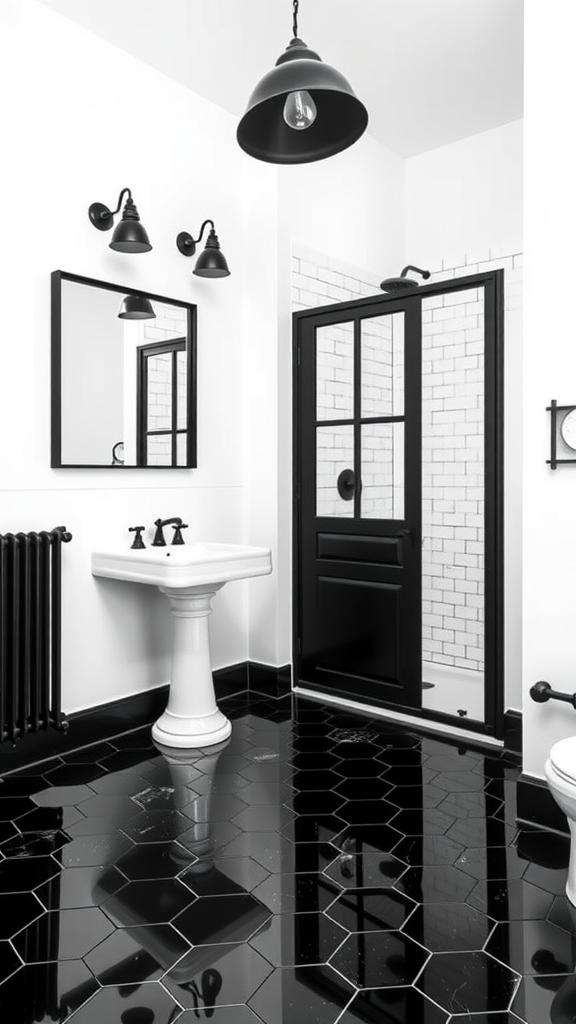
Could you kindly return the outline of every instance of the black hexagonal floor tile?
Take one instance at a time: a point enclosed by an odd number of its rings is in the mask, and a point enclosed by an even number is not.
[[[126,884],[126,878],[113,865],[103,867],[82,867],[66,868],[61,871],[56,886],[51,882],[46,883],[37,890],[37,895],[48,911],[60,910],[94,906],[98,906]]]
[[[14,821],[19,819],[37,807],[34,801],[28,797],[16,797],[10,797],[0,798],[0,821]]]
[[[8,940],[0,941],[0,984],[14,974],[23,963]]]
[[[421,836],[402,837],[400,841],[393,849],[394,856],[410,865],[445,864],[453,864],[462,852],[464,847],[443,835],[429,835]]]
[[[497,920],[502,921],[545,919],[552,905],[553,895],[521,879],[479,881],[467,898],[468,903]]]
[[[398,931],[377,931],[368,933],[350,935],[330,960],[330,964],[358,989],[368,989],[411,984],[419,973],[428,957],[428,953],[408,937]]]
[[[55,832],[61,829],[71,830],[78,823],[82,823],[86,820],[76,806],[69,806],[59,807],[36,807],[17,820],[17,828],[23,833],[48,831]]]
[[[444,835],[454,823],[454,817],[437,808],[425,808],[418,810],[401,810],[391,819],[391,823],[395,829],[407,836],[421,836]]]
[[[232,819],[232,823],[243,831],[277,831],[295,819],[295,813],[287,806],[271,804],[272,805],[258,805],[251,807],[244,805],[244,809]]]
[[[395,930],[401,927],[415,908],[415,903],[393,889],[371,889],[348,890],[339,895],[333,904],[326,910],[326,914],[348,931],[359,932]]]
[[[9,939],[44,913],[44,908],[34,894],[29,892],[0,895],[0,940]]]
[[[456,902],[464,900],[474,887],[475,883],[474,879],[457,868],[446,865],[411,866],[395,884],[396,888],[407,895],[416,902],[428,905],[437,902]]]
[[[94,782],[102,777],[102,769],[98,764],[68,764],[60,765],[45,774],[50,785],[59,787],[64,786],[74,786],[80,784],[85,784]]]
[[[11,775],[0,778],[0,797],[20,797],[31,796],[47,788],[51,783],[41,775],[31,775],[29,776],[17,774],[19,775]]]
[[[550,1021],[554,1024],[570,1024],[576,1017],[576,976],[571,970],[570,974],[541,977],[528,976],[522,979],[511,1008],[525,1024],[544,1024]]]
[[[334,1024],[350,1000],[354,992],[352,986],[328,966],[306,966],[291,968],[276,968],[249,1001],[249,1006],[252,1007],[265,1024],[275,1024],[287,1020],[314,1022],[314,1024]]]
[[[334,846],[348,853],[373,852],[390,852],[403,838],[402,833],[387,825],[379,824],[375,825],[352,825],[347,827],[337,836],[332,841]]]
[[[55,785],[34,794],[31,798],[36,806],[56,808],[77,805],[94,797],[93,791],[86,785]]]
[[[455,866],[477,879],[519,878],[525,876],[529,863],[526,859],[519,855],[518,848],[503,846],[501,847],[476,847],[464,849],[455,862]]]
[[[502,801],[484,792],[451,792],[438,806],[439,810],[455,818],[486,818],[496,814],[502,805]]]
[[[339,793],[344,799],[352,801],[359,800],[378,800],[383,798],[394,788],[382,778],[350,778],[343,780],[339,777],[339,783],[335,788],[335,792]]]
[[[61,1024],[98,990],[98,984],[81,959],[59,962],[41,963],[22,967],[0,987],[0,1020],[14,1021],[14,1007],[18,1008],[19,1020],[28,1022],[35,1021],[55,1021]]]
[[[272,971],[271,965],[255,950],[244,944],[206,945],[193,949],[168,972],[162,982],[181,1005],[192,1009],[203,1018],[213,1017],[206,1013],[206,1007],[245,1003],[259,988]],[[233,1006],[240,1013],[240,1006]],[[234,1018],[229,1024],[237,1024]]]
[[[434,779],[434,785],[448,793],[467,792],[480,792],[484,790],[487,784],[485,778],[481,774],[468,771],[448,771],[437,774]],[[487,788],[487,792],[494,796],[499,796],[494,790]]]
[[[36,963],[45,961],[75,959],[82,957],[114,931],[114,927],[108,918],[97,907],[47,912],[20,932],[13,940],[14,946],[24,961],[28,963]]]
[[[2,845],[2,854],[7,858],[24,859],[50,855],[57,852],[70,842],[68,835],[60,830],[46,830],[34,832],[28,832],[14,836]]]
[[[566,891],[567,875],[567,868],[553,868],[532,862],[527,868],[526,872],[523,876],[525,880],[557,896],[564,895]]]
[[[305,770],[299,771],[295,769],[290,780],[290,784],[296,791],[323,790],[328,791],[338,786],[342,781],[341,776],[329,769],[324,769],[312,773]]]
[[[133,773],[116,772],[116,773],[100,775],[100,777],[91,782],[90,788],[98,794],[109,795],[125,795],[130,796],[136,794],[146,788],[146,783],[144,779],[138,775]]]
[[[260,1020],[256,1016],[246,1005],[233,1005],[213,1008],[211,1019],[211,1024],[261,1024]],[[177,1019],[179,1024],[197,1024],[198,1020],[198,1010],[185,1010]]]
[[[335,765],[333,770],[337,774],[345,779],[352,779],[357,778],[361,779],[385,777],[386,769],[386,765],[382,764],[377,760],[365,759],[349,759],[341,760]]]
[[[386,781],[397,787],[418,786],[422,787],[429,784],[434,779],[435,783],[435,773],[430,771],[425,766],[403,765],[395,765],[389,767],[385,775]]]
[[[84,957],[85,962],[102,986],[138,985],[144,982],[159,980],[190,948],[190,944],[170,925],[148,925],[144,927],[122,928],[118,929]]]
[[[226,896],[214,896],[200,897],[175,918],[174,925],[193,945],[212,944],[223,942],[245,942],[270,916],[270,911],[251,894],[237,894]]]
[[[4,860],[0,862],[0,893],[18,893],[32,891],[38,888],[42,883],[59,874],[60,869],[56,861],[49,856],[42,856],[29,859]]]
[[[97,866],[116,862],[127,851],[134,848],[134,844],[124,835],[117,831],[107,835],[95,835],[78,837],[73,839],[54,856],[65,867],[90,866]]]
[[[180,876],[180,880],[186,884],[197,896],[232,895],[244,894],[252,891],[268,877],[268,872],[260,864],[248,857],[232,858],[223,858],[211,863],[200,861],[186,869]]]
[[[329,844],[313,842],[293,842],[277,832],[246,832],[225,847],[221,856],[244,857],[251,857],[269,872],[276,873],[292,871],[296,873],[321,870],[334,859],[335,853],[334,847]]]
[[[433,953],[416,983],[416,987],[449,1012],[454,1014],[492,1012],[508,1009],[517,987],[519,976],[484,952],[461,952],[457,953]]]
[[[254,890],[254,895],[274,914],[312,913],[324,910],[332,904],[341,890],[333,885],[327,877],[320,872],[300,873],[295,874],[291,872],[272,874]]]
[[[428,764],[429,757],[419,749],[414,749],[398,747],[386,747],[377,755],[377,760],[388,770],[392,767],[418,767]]]
[[[448,1020],[447,1014],[412,987],[406,986],[362,991],[358,993],[344,1013],[339,1019],[338,1024],[417,1024],[445,1024]],[[484,1020],[477,1024],[485,1024]],[[493,1024],[501,1024],[496,1020]]]
[[[112,986],[99,989],[72,1017],[74,1024],[101,1024],[101,1022],[122,1022],[122,1024],[171,1024],[176,1020],[178,1013],[178,1004],[160,983],[152,981],[144,986],[136,985]]]
[[[389,824],[398,811],[398,807],[384,799],[378,800],[355,800],[344,803],[338,808],[337,814],[350,824],[369,825],[380,824]]]
[[[330,842],[346,828],[346,822],[336,814],[313,816],[309,815],[297,816],[280,830],[282,835],[293,842]]]
[[[330,866],[324,869],[324,874],[345,889],[352,888],[389,887],[406,871],[406,864],[389,854],[377,853],[364,853],[358,854],[341,852]]]
[[[536,975],[565,974],[574,969],[576,949],[576,941],[572,935],[547,921],[516,921],[498,924],[485,947],[487,952],[523,975]]]
[[[173,878],[188,866],[196,862],[196,858],[177,843],[173,842],[142,844],[133,845],[121,856],[115,862],[120,871],[130,880]]]
[[[11,838],[18,834],[18,832],[15,826],[12,822],[0,822],[0,853],[2,844]]]
[[[130,881],[124,887],[101,904],[102,908],[115,924],[122,927],[137,926],[146,924],[169,923],[180,913],[195,902],[196,898],[189,888],[176,879],[163,879]]]
[[[110,743],[105,742],[84,747],[70,753],[66,754],[65,762],[70,764],[79,763],[86,763],[93,764],[116,753],[115,747]]]
[[[439,789],[432,784],[428,784],[424,786],[418,785],[394,786],[391,790],[387,799],[400,808],[406,810],[422,808],[436,808],[446,797],[445,791]]]
[[[439,773],[446,772],[467,772],[473,770],[478,764],[478,757],[468,754],[446,753],[442,753],[429,755],[426,761],[426,766],[431,770]]]
[[[343,798],[335,792],[330,791],[326,792],[320,791],[307,791],[305,792],[295,792],[290,799],[289,806],[293,809],[295,813],[305,815],[312,814],[316,815],[338,812],[338,816],[341,816],[338,810],[344,802]]]
[[[139,812],[122,830],[136,843],[146,843],[167,841],[176,839],[190,829],[191,823],[189,818],[177,811],[146,811]]]
[[[348,933],[322,913],[309,913],[302,913],[275,915],[269,919],[250,940],[250,944],[275,967],[301,966],[326,963],[345,939]]]
[[[453,822],[444,835],[465,847],[493,846],[498,847],[509,845],[516,836],[516,829],[494,817],[485,819],[481,818],[460,818]]]
[[[264,782],[279,783],[289,780],[291,772],[291,767],[284,762],[273,761],[268,763],[249,763],[247,767],[242,769],[238,777],[243,779],[248,783],[253,782],[260,783]]]
[[[465,903],[446,902],[427,905],[419,905],[403,927],[402,931],[413,938],[422,946],[431,952],[454,952],[468,950],[482,950],[496,922],[479,911]]]

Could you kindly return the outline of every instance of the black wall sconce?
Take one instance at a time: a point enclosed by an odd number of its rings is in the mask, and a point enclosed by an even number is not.
[[[204,221],[201,227],[199,236],[196,240],[187,232],[180,232],[177,237],[176,244],[179,251],[185,256],[190,257],[195,254],[197,245],[202,239],[206,226],[211,224],[211,229],[208,235],[204,249],[197,259],[193,274],[197,276],[209,278],[229,277],[230,273],[226,259],[221,250],[219,240],[215,230],[214,222],[209,219]]]
[[[252,94],[237,130],[237,142],[246,153],[265,162],[281,164],[296,164],[317,161],[331,156],[353,145],[364,132],[368,123],[368,114],[364,105],[356,96],[346,78],[338,71],[322,61],[317,53],[309,49],[298,35],[298,0],[293,0],[293,39],[272,70],[261,79]]]
[[[128,320],[140,320],[157,318],[152,304],[146,296],[138,295],[127,295],[124,299],[120,307],[118,314],[118,318]]]
[[[117,207],[113,212],[105,205],[101,203],[92,203],[89,208],[89,217],[91,222],[98,230],[105,231],[109,230],[113,227],[114,218],[119,211],[122,204],[123,197],[127,195],[121,219],[114,231],[109,247],[116,251],[127,253],[149,252],[152,248],[147,233],[140,221],[138,211],[133,201],[130,188],[124,188],[120,193]]]

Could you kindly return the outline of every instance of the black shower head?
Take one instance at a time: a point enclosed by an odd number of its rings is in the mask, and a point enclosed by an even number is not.
[[[419,274],[425,280],[429,279],[431,275],[429,271],[421,269],[411,265],[407,265],[402,271],[400,277],[386,279],[380,283],[380,288],[386,292],[397,292],[412,289],[419,286],[419,282],[406,276],[409,270]]]

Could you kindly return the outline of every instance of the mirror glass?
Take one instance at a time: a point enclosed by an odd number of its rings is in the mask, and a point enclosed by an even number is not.
[[[196,467],[195,305],[57,271],[52,276],[52,359],[52,467],[96,467],[189,468]]]

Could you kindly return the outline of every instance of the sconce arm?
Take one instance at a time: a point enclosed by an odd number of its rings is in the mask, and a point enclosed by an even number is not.
[[[186,256],[193,256],[196,251],[196,246],[202,239],[207,225],[210,225],[212,233],[216,230],[213,220],[207,218],[201,225],[199,237],[195,240],[189,232],[180,232],[177,237],[177,247],[182,254]],[[207,243],[210,246],[210,237]]]
[[[122,205],[124,195],[127,195],[128,199],[132,201],[132,194],[130,188],[125,187],[121,191],[118,200],[118,204],[115,210],[110,211],[112,216],[114,216],[119,212]]]

